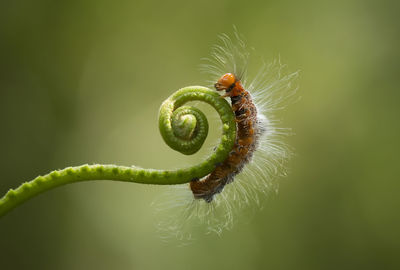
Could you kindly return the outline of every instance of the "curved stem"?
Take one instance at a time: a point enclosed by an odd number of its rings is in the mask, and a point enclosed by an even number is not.
[[[159,126],[162,137],[170,147],[184,154],[193,154],[200,149],[208,133],[208,123],[204,113],[191,106],[182,106],[188,101],[202,101],[211,105],[220,116],[222,124],[222,137],[220,143],[216,149],[206,160],[199,164],[188,168],[173,170],[158,170],[112,165],[85,165],[57,170],[43,176],[39,176],[32,181],[24,183],[14,190],[10,189],[0,200],[0,217],[27,200],[43,192],[59,186],[71,183],[93,180],[107,180],[122,181],[149,184],[169,185],[186,183],[194,179],[202,178],[211,172],[217,164],[226,159],[233,147],[236,136],[236,126],[234,114],[228,102],[217,93],[211,89],[199,86],[191,86],[180,89],[168,98],[161,106],[159,116]]]

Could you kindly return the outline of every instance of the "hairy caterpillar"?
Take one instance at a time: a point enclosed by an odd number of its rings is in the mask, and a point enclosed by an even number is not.
[[[229,97],[236,117],[237,127],[237,136],[235,145],[228,158],[223,162],[217,165],[212,173],[202,179],[193,179],[188,189],[186,185],[179,187],[180,196],[175,188],[165,199],[175,204],[172,205],[162,199],[155,205],[167,215],[157,226],[163,236],[168,238],[172,236],[179,239],[192,239],[195,232],[199,229],[206,233],[214,232],[219,234],[225,229],[229,229],[233,224],[235,214],[241,209],[252,204],[259,204],[266,193],[277,190],[277,178],[286,175],[286,164],[292,154],[291,148],[284,143],[283,138],[290,133],[290,129],[278,127],[279,121],[275,116],[275,112],[282,109],[294,99],[297,88],[293,86],[293,82],[299,73],[288,73],[278,59],[270,63],[263,63],[251,81],[248,75],[248,66],[250,55],[245,43],[235,29],[234,36],[224,34],[219,37],[219,43],[213,46],[210,57],[205,59],[200,69],[210,75],[210,83],[219,91],[226,91],[220,98]]]
[[[190,187],[196,199],[202,198],[207,202],[211,202],[214,196],[222,191],[225,185],[233,181],[235,176],[240,173],[243,168],[250,160],[258,145],[258,137],[262,136],[265,130],[260,119],[257,118],[257,110],[253,102],[249,92],[244,89],[239,78],[235,75],[231,73],[225,73],[215,84],[216,91],[227,91],[222,97],[230,97],[237,124],[237,136],[235,144],[227,159],[216,167],[215,170],[204,179],[199,181],[195,180],[190,183]]]

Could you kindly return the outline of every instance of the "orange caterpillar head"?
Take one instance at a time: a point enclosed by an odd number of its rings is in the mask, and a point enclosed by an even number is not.
[[[236,81],[237,81],[235,75],[231,73],[227,73],[220,77],[220,78],[215,85],[214,85],[217,91],[227,90],[233,87]]]

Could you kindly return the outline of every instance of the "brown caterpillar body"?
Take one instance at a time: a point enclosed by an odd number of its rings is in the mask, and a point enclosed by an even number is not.
[[[217,165],[214,171],[203,179],[199,180],[194,180],[189,184],[195,199],[203,199],[207,202],[212,202],[214,195],[222,191],[225,185],[233,182],[234,176],[241,172],[245,164],[249,162],[257,146],[257,140],[262,131],[259,127],[257,117],[257,111],[250,95],[243,87],[240,81],[231,73],[227,73],[221,77],[215,85],[217,91],[225,90],[227,92],[221,97],[230,97],[232,105],[232,109],[235,113],[237,125],[237,137],[234,147],[225,161]]]

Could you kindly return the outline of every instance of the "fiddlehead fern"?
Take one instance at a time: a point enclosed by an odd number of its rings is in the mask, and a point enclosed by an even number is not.
[[[47,190],[63,185],[77,182],[93,180],[107,180],[122,181],[149,184],[169,185],[186,183],[194,179],[202,178],[214,170],[215,166],[225,160],[232,149],[236,139],[236,128],[235,117],[229,103],[213,90],[199,86],[191,86],[180,89],[172,95],[162,104],[159,114],[159,129],[164,140],[171,148],[187,155],[197,152],[201,147],[208,133],[208,123],[204,114],[192,106],[182,106],[190,101],[202,101],[212,105],[219,115],[222,123],[222,138],[216,149],[206,160],[199,164],[191,167],[175,170],[159,170],[147,169],[131,166],[103,165],[99,164],[93,165],[85,165],[57,170],[43,176],[39,176],[29,182],[25,182],[16,189],[10,189],[0,200],[0,217],[27,200]]]

